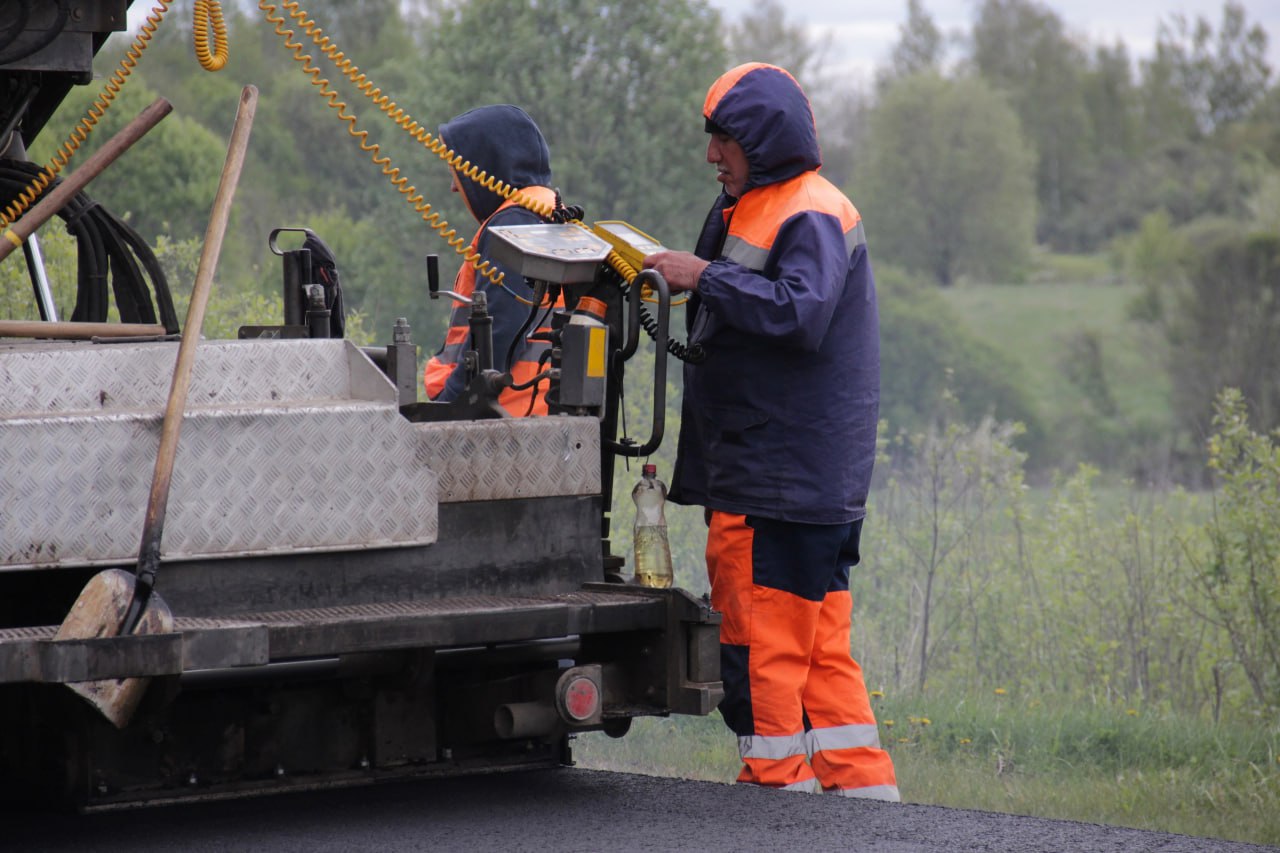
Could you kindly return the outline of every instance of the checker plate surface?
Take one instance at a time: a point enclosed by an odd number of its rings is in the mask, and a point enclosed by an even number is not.
[[[444,502],[511,499],[542,496],[590,495],[598,493],[601,484],[599,426],[595,419],[579,417],[546,417],[418,424],[427,465],[439,476],[439,501]]]
[[[174,560],[301,551],[418,545],[435,542],[438,520],[436,478],[420,451],[420,438],[398,412],[394,387],[353,345],[337,341],[212,342],[198,347],[171,483],[162,542],[162,558]],[[0,568],[110,564],[136,560],[177,344],[0,346]]]

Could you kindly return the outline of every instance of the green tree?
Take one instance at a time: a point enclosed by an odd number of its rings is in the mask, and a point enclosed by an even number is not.
[[[973,61],[980,76],[1008,96],[1037,159],[1035,175],[1039,211],[1038,238],[1060,249],[1077,248],[1080,241],[1065,226],[1073,211],[1084,203],[1083,179],[1093,168],[1092,132],[1086,111],[1080,70],[1087,62],[1082,50],[1068,38],[1061,18],[1046,6],[1031,0],[984,0],[973,28]]]
[[[1092,167],[1081,176],[1082,202],[1064,213],[1062,226],[1077,246],[1098,247],[1118,234],[1132,231],[1148,209],[1149,195],[1137,191],[1129,176],[1137,169],[1141,156],[1140,104],[1128,49],[1118,41],[1114,46],[1100,46],[1093,51],[1091,61],[1081,71],[1082,98],[1092,135],[1093,147]]]
[[[196,236],[204,233],[226,150],[221,140],[200,123],[174,111],[99,176],[87,191],[90,196],[127,221],[148,241],[164,232]],[[158,96],[142,80],[129,82],[67,166],[68,173],[115,134]],[[30,155],[35,162],[47,163],[98,94],[98,87],[88,86],[72,90],[35,142]]]
[[[895,81],[924,72],[934,72],[941,73],[945,47],[944,36],[920,0],[907,0],[907,20],[899,26],[899,38],[891,53],[888,65],[877,72],[876,79],[877,89],[882,92]]]
[[[1228,1],[1223,7],[1222,23],[1217,31],[1202,17],[1192,22],[1183,15],[1175,15],[1159,25],[1155,53],[1145,70],[1153,102],[1173,102],[1180,113],[1190,119],[1201,133],[1207,134],[1224,125],[1245,118],[1265,94],[1272,69],[1266,61],[1268,37],[1261,24],[1247,24],[1244,5]]]
[[[1275,522],[1280,516],[1280,449],[1272,437],[1251,429],[1245,397],[1237,390],[1228,388],[1215,400],[1214,432],[1209,442],[1209,466],[1216,478],[1213,516],[1206,526],[1210,545],[1196,580],[1208,618],[1223,628],[1229,638],[1235,663],[1243,670],[1257,703],[1274,708],[1280,704],[1280,531]]]
[[[1028,259],[1032,243],[1034,200],[1031,182],[1031,155],[1022,138],[1016,117],[998,94],[978,78],[944,79],[934,74],[922,74],[900,82],[889,90],[871,115],[865,177],[860,183],[860,205],[866,214],[869,238],[874,256],[932,275],[940,285],[953,285],[960,276],[978,274],[1000,279],[1017,278]]]
[[[765,62],[785,68],[804,84],[811,85],[821,71],[824,56],[831,46],[830,33],[814,42],[802,26],[788,20],[784,5],[776,0],[755,0],[750,11],[729,29],[728,48],[731,61],[735,63],[754,62]]]
[[[1280,363],[1280,233],[1243,233],[1237,223],[1207,223],[1182,232],[1197,248],[1184,271],[1183,284],[1172,286],[1163,327],[1170,344],[1174,409],[1188,435],[1198,438],[1209,434],[1215,397],[1223,387],[1238,388],[1252,408],[1256,420],[1266,431],[1280,425],[1280,378],[1273,366]]]
[[[1020,365],[986,342],[972,335],[935,287],[888,264],[875,265],[879,303],[882,361],[881,415],[896,429],[915,434],[937,426],[944,414],[953,409],[965,423],[976,423],[987,416],[1024,425],[1018,444],[1037,468],[1043,467],[1046,437],[1043,424],[1028,396]]]
[[[517,0],[474,0],[447,7],[425,35],[421,56],[408,66],[406,77],[417,91],[433,93],[430,111],[420,118],[429,127],[480,103],[509,102],[521,106],[539,123],[551,147],[553,171],[567,201],[585,206],[588,220],[625,218],[673,248],[690,245],[717,189],[704,157],[706,140],[699,112],[707,88],[726,66],[718,14],[698,0],[648,0],[644,2],[551,0],[533,5]]]

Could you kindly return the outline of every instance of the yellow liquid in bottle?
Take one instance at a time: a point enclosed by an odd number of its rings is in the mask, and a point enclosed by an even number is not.
[[[662,526],[641,526],[634,530],[634,541],[636,580],[640,585],[653,588],[671,588],[673,581],[673,572],[666,528]]]

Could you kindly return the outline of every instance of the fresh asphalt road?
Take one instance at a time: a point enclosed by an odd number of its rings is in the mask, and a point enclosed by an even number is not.
[[[446,780],[430,780],[83,815],[0,814],[1,851],[297,851],[581,851],[880,851],[902,853],[1059,851],[1077,853],[1276,853],[1271,848],[1087,824],[909,804],[889,804],[759,790],[747,787],[565,768]]]

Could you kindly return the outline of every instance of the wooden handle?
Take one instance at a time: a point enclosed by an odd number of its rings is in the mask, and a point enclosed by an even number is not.
[[[196,347],[220,251],[230,214],[233,199],[244,161],[257,102],[258,90],[253,86],[246,86],[243,90],[231,135],[218,189],[213,204],[179,349],[172,383],[163,421],[160,445],[145,519],[138,566],[139,580],[148,587],[152,584],[159,561],[161,535],[171,477]]]
[[[158,98],[95,152],[77,169],[46,194],[17,222],[3,232],[4,239],[0,239],[0,262],[42,225],[56,214],[84,187],[172,111],[172,105],[163,98]]]
[[[158,337],[168,334],[162,324],[127,324],[119,323],[26,321],[0,320],[0,337],[84,340],[96,337],[101,338],[128,337]]]

